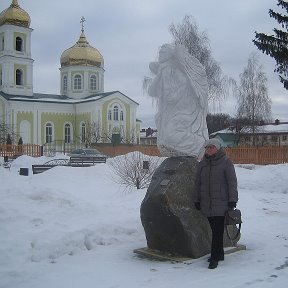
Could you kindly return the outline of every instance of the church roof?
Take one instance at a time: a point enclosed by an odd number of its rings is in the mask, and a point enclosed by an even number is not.
[[[104,65],[104,61],[102,56],[100,52],[95,48],[90,45],[86,38],[83,29],[78,41],[77,41],[75,45],[74,45],[63,52],[60,59],[61,67],[72,66],[91,66],[102,67],[102,69]]]
[[[50,103],[69,104],[78,104],[88,102],[92,102],[97,101],[114,94],[119,93],[137,105],[139,105],[139,104],[124,94],[119,91],[115,91],[99,93],[87,96],[87,97],[80,99],[76,99],[70,98],[66,96],[54,94],[52,94],[34,93],[33,96],[28,97],[28,96],[17,95],[13,95],[7,94],[1,91],[0,90],[0,95],[8,101],[13,101],[34,102]]]
[[[7,24],[29,28],[31,20],[29,14],[19,6],[17,0],[13,0],[10,6],[6,9],[1,12],[0,17],[0,26]]]

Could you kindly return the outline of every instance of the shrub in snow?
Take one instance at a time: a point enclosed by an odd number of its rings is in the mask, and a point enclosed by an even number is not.
[[[114,158],[109,161],[109,165],[111,165],[115,173],[116,177],[114,180],[119,184],[129,189],[135,187],[138,189],[147,188],[151,181],[152,176],[156,168],[160,165],[164,158],[152,156],[145,155],[140,152],[134,152],[119,156]]]

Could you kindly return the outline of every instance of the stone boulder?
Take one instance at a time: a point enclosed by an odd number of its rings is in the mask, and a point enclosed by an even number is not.
[[[148,248],[157,250],[175,255],[180,255],[193,258],[198,258],[210,253],[211,239],[211,230],[207,218],[199,211],[194,208],[193,198],[195,178],[198,162],[195,157],[183,156],[171,157],[164,160],[154,173],[149,187],[141,205],[140,211],[141,221],[145,231]],[[239,238],[234,241],[229,240],[224,234],[224,246],[235,246]]]

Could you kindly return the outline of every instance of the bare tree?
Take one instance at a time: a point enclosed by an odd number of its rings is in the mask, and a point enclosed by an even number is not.
[[[4,123],[0,123],[0,144],[6,144],[8,135],[9,135],[10,138],[12,142],[11,145],[18,137],[18,136],[9,125],[7,125]]]
[[[132,189],[134,186],[138,189],[147,188],[151,181],[152,176],[155,170],[161,163],[163,159],[158,157],[145,155],[138,151],[115,157],[107,163],[112,166],[115,173],[116,177],[115,181],[128,189]]]
[[[137,134],[136,127],[134,127],[129,130],[125,130],[124,126],[119,127],[121,128],[114,128],[113,132],[108,132],[107,130],[103,130],[101,134],[102,135],[102,139],[107,143],[108,142],[114,144],[112,145],[127,144],[133,144],[137,143]]]
[[[257,55],[254,53],[248,58],[248,63],[243,72],[240,76],[240,85],[236,87],[237,107],[237,119],[241,119],[245,118],[247,123],[247,129],[251,131],[253,136],[253,146],[256,126],[260,125],[260,121],[271,121],[271,101],[268,95],[267,82],[267,78],[262,66],[259,62]]]
[[[205,68],[208,80],[208,95],[210,102],[221,101],[228,92],[227,88],[231,80],[234,81],[223,75],[220,65],[213,59],[208,36],[205,32],[200,32],[198,27],[192,16],[186,15],[183,20],[181,24],[171,24],[169,28],[171,34],[172,34],[174,43],[183,45],[187,48],[189,53],[199,60],[200,62]]]
[[[122,128],[121,135],[122,135],[121,139],[121,143],[130,144],[135,144],[137,139],[137,132],[135,127],[134,127],[129,130],[131,131],[126,131],[123,129]]]
[[[85,128],[84,132],[82,129],[80,132],[76,137],[79,142],[83,144],[85,144],[86,147],[90,147],[91,145],[91,144],[100,142],[101,138],[102,138],[101,133],[101,128],[100,123],[96,122],[87,122],[89,123],[85,123]]]

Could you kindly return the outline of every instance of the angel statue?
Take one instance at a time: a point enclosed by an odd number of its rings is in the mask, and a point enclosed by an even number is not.
[[[157,112],[155,116],[155,121],[157,129],[157,145],[160,151],[163,156],[182,156],[184,155],[198,157],[201,149],[204,143],[208,138],[208,133],[206,119],[208,104],[208,84],[205,70],[201,63],[194,57],[181,45],[163,44],[160,49],[158,61],[149,63],[149,67],[153,75],[152,81],[148,89],[148,94],[156,100],[157,104]]]

